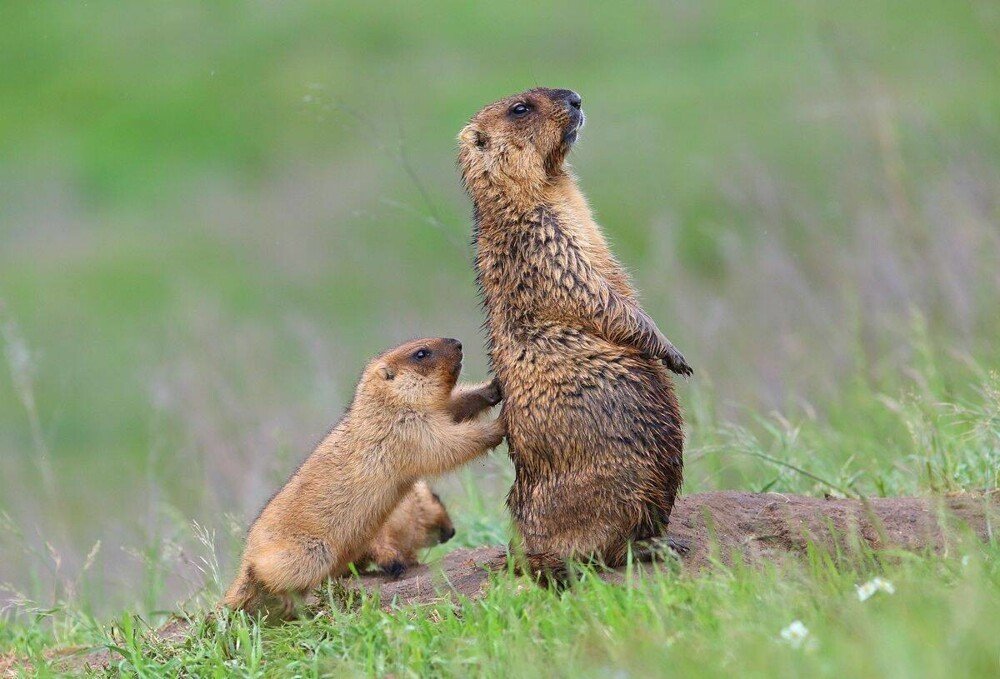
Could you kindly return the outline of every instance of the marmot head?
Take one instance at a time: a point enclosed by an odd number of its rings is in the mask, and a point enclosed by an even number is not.
[[[381,400],[390,404],[417,409],[438,407],[446,404],[461,372],[463,354],[461,341],[450,338],[425,338],[405,343],[380,355],[368,365],[358,389],[381,395]]]
[[[584,123],[580,96],[574,91],[563,89],[536,88],[501,100],[487,106],[477,113],[459,135],[459,162],[466,187],[473,194],[482,188],[483,183],[499,187],[517,187],[524,188],[541,185],[562,171],[563,162]]]
[[[434,493],[425,481],[421,480],[414,483],[412,496],[418,506],[416,514],[418,520],[423,526],[425,535],[424,542],[417,547],[430,547],[449,541],[455,534],[455,529],[448,513],[439,496]]]

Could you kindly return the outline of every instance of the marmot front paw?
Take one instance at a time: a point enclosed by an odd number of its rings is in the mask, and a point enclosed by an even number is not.
[[[378,564],[378,568],[390,578],[394,580],[399,578],[407,569],[408,565],[400,560],[393,560],[385,563]]]
[[[486,439],[486,445],[491,449],[495,448],[502,443],[506,435],[506,428],[500,420],[496,420],[490,423],[490,430]]]
[[[482,394],[485,400],[492,406],[499,404],[503,398],[502,390],[499,382],[497,378],[495,378],[483,389]]]
[[[675,349],[672,348],[667,354],[661,358],[664,365],[674,373],[689,377],[693,374],[693,369],[689,366],[681,353]]]

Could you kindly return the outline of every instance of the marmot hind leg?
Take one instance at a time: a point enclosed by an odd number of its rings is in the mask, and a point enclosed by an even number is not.
[[[259,587],[252,576],[252,569],[246,566],[241,565],[240,573],[237,578],[232,584],[219,604],[232,610],[249,610],[258,597]]]
[[[516,570],[521,574],[529,576],[542,586],[560,591],[569,587],[571,573],[566,559],[550,552],[525,553],[522,558],[518,560]]]
[[[420,565],[416,553],[412,550],[405,550],[380,539],[376,538],[365,557],[367,563],[374,563],[379,570],[393,579],[397,579],[408,569]]]
[[[275,615],[285,620],[293,617],[298,604],[330,574],[335,564],[335,559],[325,544],[319,541],[310,541],[306,544],[286,543],[271,547],[253,556],[246,567],[259,591],[254,610],[266,609],[270,615]]]
[[[251,614],[262,614],[267,619],[275,618],[279,620],[288,620],[294,617],[296,602],[294,596],[269,592],[256,577],[252,567],[247,565],[241,569],[240,575],[227,592],[220,605],[234,611],[241,610]]]
[[[567,561],[555,554],[548,552],[541,552],[527,553],[521,551],[512,543],[507,554],[503,554],[488,561],[484,565],[487,570],[493,572],[507,571],[517,575],[528,576],[543,586],[562,588],[569,582],[569,571]]]
[[[692,547],[690,541],[672,536],[660,536],[637,541],[632,543],[632,551],[633,559],[637,561],[649,562],[670,557],[680,558],[688,553]]]

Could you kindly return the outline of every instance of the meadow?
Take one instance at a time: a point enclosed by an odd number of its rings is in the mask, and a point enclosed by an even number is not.
[[[1000,669],[1000,544],[956,541],[944,554],[720,569],[696,578],[659,578],[628,589],[588,579],[564,595],[542,591],[502,574],[483,601],[382,610],[376,601],[335,602],[315,619],[271,630],[239,617],[221,623],[201,617],[232,575],[246,521],[344,409],[362,364],[377,351],[407,338],[440,334],[464,340],[466,379],[487,375],[471,261],[471,211],[455,170],[456,133],[481,104],[537,84],[580,91],[589,121],[570,160],[617,254],[629,267],[648,311],[697,371],[677,387],[686,416],[686,493],[717,489],[862,496],[997,492],[1000,472],[1000,10],[989,0],[783,3],[766,0],[642,3],[198,3],[180,0],[154,8],[109,2],[4,3],[0,12],[0,653],[30,658],[43,671],[49,646],[116,645],[125,658],[108,672],[138,676],[348,674],[532,676],[701,675],[995,676]],[[509,535],[503,500],[513,472],[503,449],[436,484],[459,531],[447,547],[505,543]],[[180,609],[197,616],[198,634],[182,646],[151,642],[142,632]],[[855,586],[884,577],[895,589],[860,602]]]

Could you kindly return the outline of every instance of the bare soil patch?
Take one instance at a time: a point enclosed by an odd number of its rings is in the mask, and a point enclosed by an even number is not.
[[[679,555],[682,572],[694,574],[718,564],[729,565],[738,560],[751,564],[804,555],[810,547],[849,559],[863,549],[881,552],[892,550],[940,552],[947,547],[950,536],[969,530],[984,541],[1000,516],[1000,493],[955,495],[938,498],[879,498],[863,500],[720,491],[680,497],[672,514],[669,536],[690,546],[687,552]],[[377,575],[367,575],[350,584],[378,593],[385,604],[429,602],[444,596],[478,597],[485,589],[491,572],[505,564],[506,548],[500,546],[457,550],[445,556],[440,564],[423,565],[411,570],[396,580]],[[621,569],[603,575],[609,581],[622,581],[625,575]],[[656,564],[636,564],[635,572],[648,572],[660,567]]]

